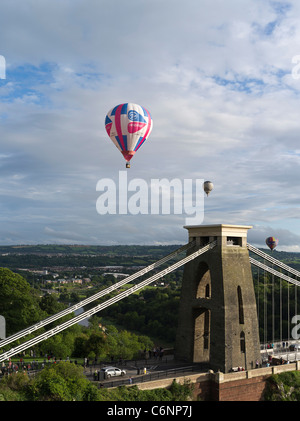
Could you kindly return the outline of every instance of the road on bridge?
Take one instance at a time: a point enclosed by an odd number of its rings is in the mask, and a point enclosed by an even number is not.
[[[105,387],[117,386],[123,384],[134,384],[146,381],[150,381],[155,379],[173,377],[180,374],[181,375],[193,373],[207,372],[207,367],[205,368],[198,364],[177,363],[171,354],[168,358],[164,357],[162,361],[155,359],[144,360],[127,362],[126,365],[113,364],[90,366],[85,369],[85,374],[90,381],[99,381]],[[126,375],[122,376],[112,377],[108,379],[100,379],[98,376],[100,369],[106,366],[111,366],[126,370]]]

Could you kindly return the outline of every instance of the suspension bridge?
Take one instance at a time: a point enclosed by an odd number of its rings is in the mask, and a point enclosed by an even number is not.
[[[156,262],[68,308],[0,341],[0,362],[5,361],[93,315],[149,285],[180,267],[184,267],[184,271],[179,313],[179,321],[175,349],[175,357],[189,362],[207,362],[213,368],[226,372],[239,365],[250,368],[257,361],[261,362],[263,353],[269,352],[267,344],[271,343],[274,349],[284,342],[285,344],[291,340],[292,314],[297,315],[297,289],[300,285],[300,272],[253,246],[247,242],[247,232],[250,226],[220,225],[184,227],[189,231],[189,241],[183,246]],[[34,334],[51,323],[88,305],[113,292],[117,294],[65,322],[26,340],[26,336]],[[122,292],[121,287],[129,283],[133,283],[132,287]],[[291,291],[294,287],[293,297],[294,309],[290,306]],[[144,280],[146,274],[152,271],[156,272]],[[283,316],[284,307],[288,309],[288,314]],[[256,282],[256,297],[254,290]],[[262,319],[262,325],[257,323]],[[164,266],[162,270],[157,269]]]

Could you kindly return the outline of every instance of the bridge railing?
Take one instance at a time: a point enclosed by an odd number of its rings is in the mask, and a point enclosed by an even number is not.
[[[128,378],[119,380],[103,381],[97,381],[99,388],[108,388],[117,387],[125,385],[132,385],[141,383],[146,382],[154,381],[171,377],[175,377],[179,375],[184,375],[185,373],[200,372],[204,368],[197,366],[193,366],[183,367],[163,370],[159,371],[154,371],[148,374],[138,375],[129,379]]]

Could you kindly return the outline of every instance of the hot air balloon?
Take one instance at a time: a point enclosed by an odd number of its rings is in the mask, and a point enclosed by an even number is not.
[[[203,184],[203,188],[205,192],[207,195],[208,196],[211,191],[212,191],[214,186],[212,182],[210,181],[205,181]]]
[[[116,106],[107,113],[105,121],[105,127],[108,135],[115,145],[123,155],[126,161],[126,168],[130,168],[130,161],[134,155],[147,139],[151,132],[152,131],[153,123],[150,113],[143,107],[139,105],[131,103],[124,103]]]
[[[266,240],[267,247],[268,246],[271,250],[272,252],[278,244],[279,240],[274,237],[268,237]]]

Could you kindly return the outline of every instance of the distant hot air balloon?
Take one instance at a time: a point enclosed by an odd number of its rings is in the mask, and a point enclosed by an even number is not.
[[[271,250],[272,252],[278,244],[279,240],[274,237],[268,237],[266,240],[267,247],[268,246]]]
[[[143,107],[139,105],[131,103],[126,103],[115,106],[107,113],[105,121],[105,127],[109,137],[110,137],[113,142],[123,155],[126,161],[126,168],[130,168],[130,161],[133,156],[146,140],[152,131],[153,123],[150,113]]]
[[[214,186],[212,182],[210,181],[205,181],[203,184],[203,188],[205,192],[207,195],[208,196],[211,191],[212,191]]]

